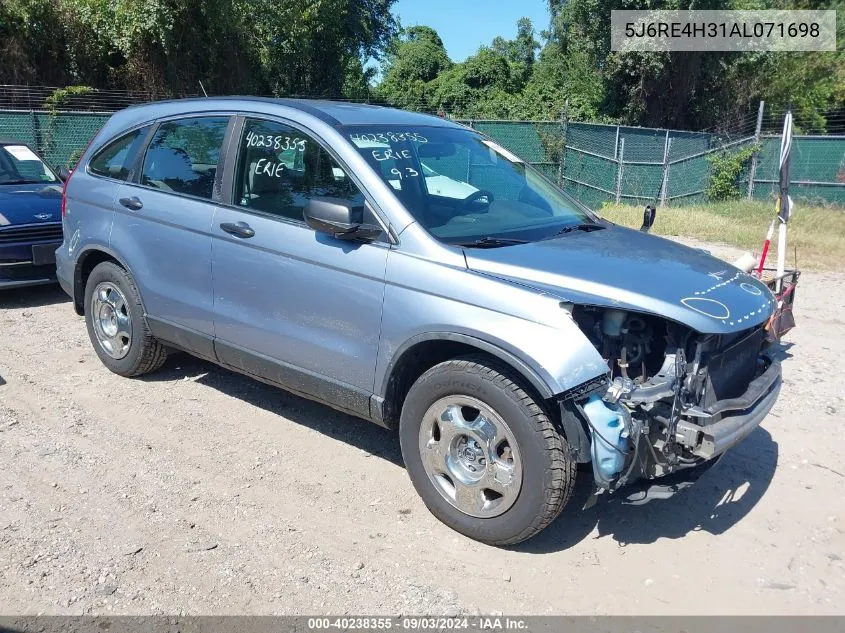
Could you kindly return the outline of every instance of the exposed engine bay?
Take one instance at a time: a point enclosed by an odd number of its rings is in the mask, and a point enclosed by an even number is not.
[[[578,306],[573,309],[573,318],[607,363],[609,383],[596,389],[589,395],[579,394],[564,404],[564,415],[574,415],[587,430],[587,438],[570,442],[579,462],[591,461],[597,487],[607,490],[615,490],[638,479],[652,479],[698,465],[719,456],[753,431],[774,403],[780,387],[780,364],[765,352],[770,343],[764,324],[731,334],[701,334],[687,327],[656,316],[613,309]]]

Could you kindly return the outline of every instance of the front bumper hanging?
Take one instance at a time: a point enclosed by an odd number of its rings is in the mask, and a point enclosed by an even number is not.
[[[722,454],[745,438],[758,427],[768,414],[776,402],[782,383],[781,363],[775,359],[770,359],[770,365],[764,372],[750,383],[746,391],[740,397],[715,402],[712,406],[705,408],[692,407],[683,411],[685,417],[695,418],[698,423],[685,419],[678,422],[676,432],[677,441],[689,449],[692,454],[709,460]]]

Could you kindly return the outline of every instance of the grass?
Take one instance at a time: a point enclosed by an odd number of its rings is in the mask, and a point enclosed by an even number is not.
[[[719,242],[747,250],[758,256],[769,225],[775,214],[774,203],[732,201],[683,207],[658,209],[653,232],[660,235],[694,238],[709,242]],[[845,210],[837,208],[806,207],[797,202],[789,227],[787,244],[788,248],[787,266],[793,266],[796,246],[798,265],[801,269],[845,270]],[[642,223],[643,206],[607,206],[600,211],[602,216],[616,223],[638,229]],[[768,265],[775,265],[777,229],[767,261]]]

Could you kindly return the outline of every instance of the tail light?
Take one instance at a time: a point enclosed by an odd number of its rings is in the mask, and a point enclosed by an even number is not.
[[[61,216],[64,220],[67,214],[67,188],[73,175],[79,166],[83,158],[87,153],[97,136],[96,133],[89,141],[85,149],[80,156],[76,164],[69,170],[69,174],[63,185],[61,203]]]
[[[71,178],[75,170],[71,170],[68,176],[63,185],[61,203],[61,217],[64,218],[67,213],[67,188]]]

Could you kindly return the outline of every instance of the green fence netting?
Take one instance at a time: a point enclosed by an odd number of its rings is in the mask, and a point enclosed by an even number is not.
[[[588,206],[597,208],[607,203],[619,202],[637,204],[663,200],[667,205],[680,206],[703,201],[710,175],[708,156],[724,147],[725,139],[709,133],[558,121],[531,122],[475,120],[461,122],[489,136],[539,169]],[[102,113],[0,110],[0,137],[17,139],[33,146],[54,166],[69,166],[111,115]],[[845,136],[796,136],[793,140],[791,196],[810,204],[845,206]],[[759,140],[761,149],[756,158],[753,198],[761,200],[771,199],[776,193],[780,137],[764,137]],[[729,146],[729,152],[755,140],[749,137]],[[746,173],[740,185],[744,192],[748,190]],[[456,156],[454,169],[472,169],[473,165],[458,166]]]
[[[800,200],[810,204],[833,204],[845,206],[845,138],[836,136],[793,136],[791,159],[790,194],[793,199]],[[772,199],[777,195],[778,167],[780,144],[780,137],[766,137],[761,140],[761,150],[758,156],[758,164],[755,176],[753,195],[755,199]]]
[[[109,114],[80,113],[72,112],[55,114],[44,112],[22,111],[0,111],[0,137],[19,140],[35,148],[47,162],[56,167],[61,166],[72,167],[71,163],[83,150],[109,117]]]
[[[711,173],[710,155],[721,150],[734,151],[755,142],[754,136],[731,142],[717,134],[584,123],[493,121],[462,121],[496,140],[542,170],[585,204],[595,208],[614,202],[641,204],[663,200],[667,205],[680,206],[703,202]],[[811,204],[845,206],[845,136],[800,136],[793,139],[791,190],[792,198]],[[759,139],[761,150],[758,154],[753,193],[754,199],[768,199],[776,195],[777,163],[780,137],[763,137]],[[748,192],[748,172],[741,176],[739,184],[741,191]]]

